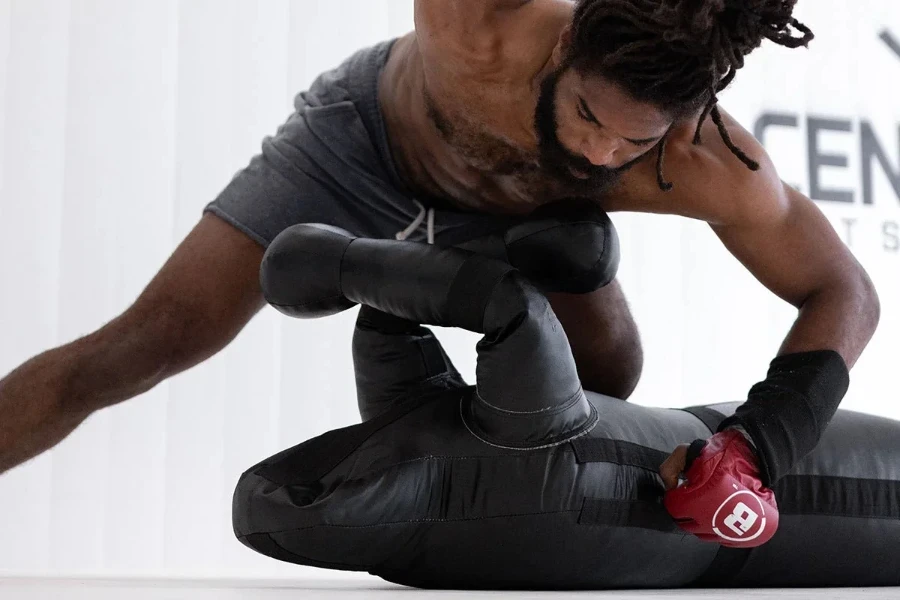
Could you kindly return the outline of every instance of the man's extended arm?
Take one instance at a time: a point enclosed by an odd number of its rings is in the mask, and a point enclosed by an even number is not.
[[[263,252],[260,245],[215,216],[207,214],[197,225],[131,307],[97,331],[60,347],[49,350],[29,360],[0,381],[0,474],[48,449],[68,435],[93,412],[141,394],[165,379],[205,360],[228,344],[264,304],[258,281],[258,271]]]

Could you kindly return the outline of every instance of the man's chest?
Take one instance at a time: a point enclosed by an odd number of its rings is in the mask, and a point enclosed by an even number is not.
[[[444,151],[451,159],[446,162],[455,166],[456,175],[471,196],[467,203],[473,205],[488,196],[492,204],[506,204],[514,212],[576,195],[565,180],[555,177],[541,165],[534,125],[534,107],[527,89],[519,90],[505,86],[482,85],[477,91],[468,86],[456,85],[445,86],[438,85],[422,90],[428,125],[433,129]]]

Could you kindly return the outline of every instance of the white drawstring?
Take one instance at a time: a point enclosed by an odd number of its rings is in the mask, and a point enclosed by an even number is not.
[[[419,212],[415,219],[401,232],[396,233],[395,238],[399,241],[404,241],[415,231],[420,227],[423,222],[427,219],[426,227],[427,239],[428,244],[434,244],[434,208],[427,208],[417,200],[412,200],[419,207]]]

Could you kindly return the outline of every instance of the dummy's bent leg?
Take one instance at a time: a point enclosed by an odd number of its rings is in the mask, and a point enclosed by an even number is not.
[[[391,315],[368,306],[361,306],[353,337],[352,349],[357,390],[357,397],[361,418],[365,421],[375,417],[400,402],[436,391],[467,386],[444,350],[440,342],[430,330],[410,321]]]
[[[638,329],[620,284],[615,278],[619,262],[619,243],[615,228],[607,214],[592,202],[567,200],[543,205],[501,233],[470,240],[460,247],[501,259],[516,267],[547,296],[556,315],[566,332],[585,389],[626,400],[635,389],[642,371],[643,355]]]
[[[466,421],[473,433],[488,443],[513,448],[533,448],[562,443],[589,431],[597,422],[597,414],[584,396],[566,336],[546,298],[507,263],[453,248],[442,249],[414,243],[352,238],[343,231],[312,225],[297,225],[283,232],[269,247],[261,269],[261,283],[268,302],[283,312],[294,316],[323,315],[343,310],[357,303],[418,323],[462,328],[485,335],[478,345],[477,391],[463,409]]]

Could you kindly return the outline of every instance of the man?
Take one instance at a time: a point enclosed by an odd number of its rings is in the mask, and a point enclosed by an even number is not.
[[[140,394],[172,375],[198,364],[224,347],[264,304],[257,276],[265,245],[294,222],[318,222],[338,226],[360,236],[405,238],[425,230],[429,241],[452,246],[497,229],[503,215],[525,215],[539,205],[565,198],[589,198],[605,209],[677,214],[707,221],[728,248],[763,284],[800,311],[778,355],[808,357],[835,382],[822,417],[806,419],[818,429],[825,426],[831,406],[843,396],[842,382],[871,337],[878,321],[878,300],[870,280],[811,201],[782,183],[760,145],[716,104],[716,96],[763,38],[788,46],[804,45],[812,34],[792,18],[793,0],[696,1],[604,0],[416,0],[416,31],[397,41],[360,52],[296,98],[296,112],[209,207],[206,214],[132,306],[97,332],[31,359],[0,382],[0,473],[53,446],[95,411]],[[641,374],[641,350],[636,328],[617,281],[586,297],[553,294],[549,300],[569,336],[584,387],[626,399]],[[804,392],[768,382],[762,401]],[[747,418],[738,424],[767,449],[770,443]],[[676,474],[685,460],[683,448],[672,463]],[[794,39],[791,25],[804,34]]]

